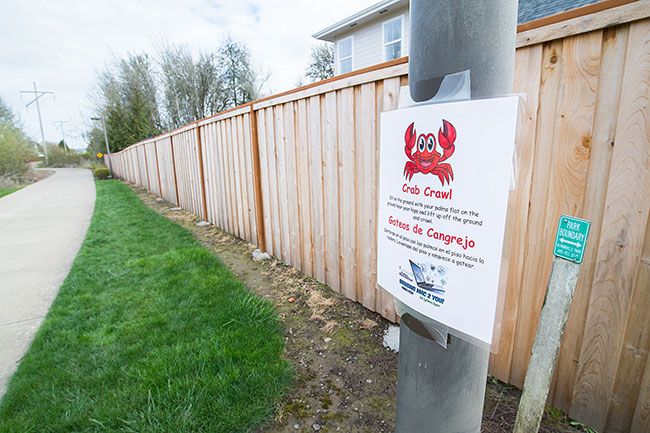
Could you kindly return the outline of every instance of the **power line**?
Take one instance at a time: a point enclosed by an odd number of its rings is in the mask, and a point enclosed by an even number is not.
[[[31,65],[27,59],[18,45],[12,37],[11,35],[0,19],[0,25],[6,34],[8,38],[14,46],[22,59],[30,70],[35,76],[35,72]]]

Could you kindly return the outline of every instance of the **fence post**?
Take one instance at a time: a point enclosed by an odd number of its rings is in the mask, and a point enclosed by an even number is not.
[[[205,180],[203,162],[202,142],[199,123],[196,121],[196,134],[197,140],[198,158],[200,178],[202,203],[203,218],[206,222],[208,219],[207,204],[206,195]]]
[[[170,134],[170,145],[173,171],[174,181],[176,200],[176,206],[180,206],[179,194],[178,187],[177,176],[175,159],[173,141],[173,136],[174,135]]]
[[[251,134],[252,159],[253,167],[253,180],[255,204],[255,212],[258,242],[258,246],[261,251],[266,251],[266,242],[263,212],[263,203],[261,187],[261,165],[259,147],[257,125],[257,116],[252,102],[251,101],[249,119],[251,126],[250,130]]]
[[[160,180],[160,165],[158,162],[158,140],[154,140],[153,143],[153,149],[154,153],[156,156],[156,173],[158,176],[158,195],[162,198],[163,194],[162,189],[162,183]]]

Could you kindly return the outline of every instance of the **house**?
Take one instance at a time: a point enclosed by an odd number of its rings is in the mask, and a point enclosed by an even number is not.
[[[408,55],[410,27],[409,14],[409,0],[383,0],[312,35],[315,39],[335,43],[335,76],[344,73]],[[598,0],[519,0],[518,22],[521,24],[596,2]]]

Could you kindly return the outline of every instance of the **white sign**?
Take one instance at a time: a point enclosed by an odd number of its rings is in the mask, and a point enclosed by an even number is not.
[[[518,105],[518,96],[420,106],[383,113],[381,119],[379,208],[378,223],[378,284],[413,309],[464,334],[490,344],[495,316],[506,212],[510,184]]]

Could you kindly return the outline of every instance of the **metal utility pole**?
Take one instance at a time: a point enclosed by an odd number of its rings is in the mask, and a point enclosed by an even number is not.
[[[445,88],[442,84],[460,73],[469,73],[470,94],[465,97],[484,98],[509,94],[513,87],[517,5],[517,0],[410,0],[410,19],[411,25],[409,73],[410,96],[416,103],[438,98]],[[396,433],[447,433],[452,432],[479,433],[481,425],[490,349],[460,337],[448,335],[446,330],[412,312],[406,312],[401,319],[397,403]]]
[[[96,121],[101,120],[105,141],[106,149],[106,153],[108,156],[108,163],[107,165],[109,169],[109,172],[112,178],[112,172],[110,156],[111,153],[108,139],[106,126],[104,117],[93,117],[90,119]]]
[[[40,108],[39,99],[46,94],[50,94],[54,95],[54,92],[50,91],[39,91],[37,88],[36,82],[33,82],[34,90],[21,90],[20,93],[23,94],[32,94],[35,98],[25,105],[25,107],[29,107],[31,104],[36,103],[37,110],[40,129],[41,137],[41,143],[42,145],[46,163],[48,162],[48,158],[45,140],[42,119]]]
[[[62,121],[55,121],[53,122],[61,132],[62,140],[65,146],[67,147],[67,144],[65,140],[65,133],[64,124],[68,122],[66,121],[60,120]]]

